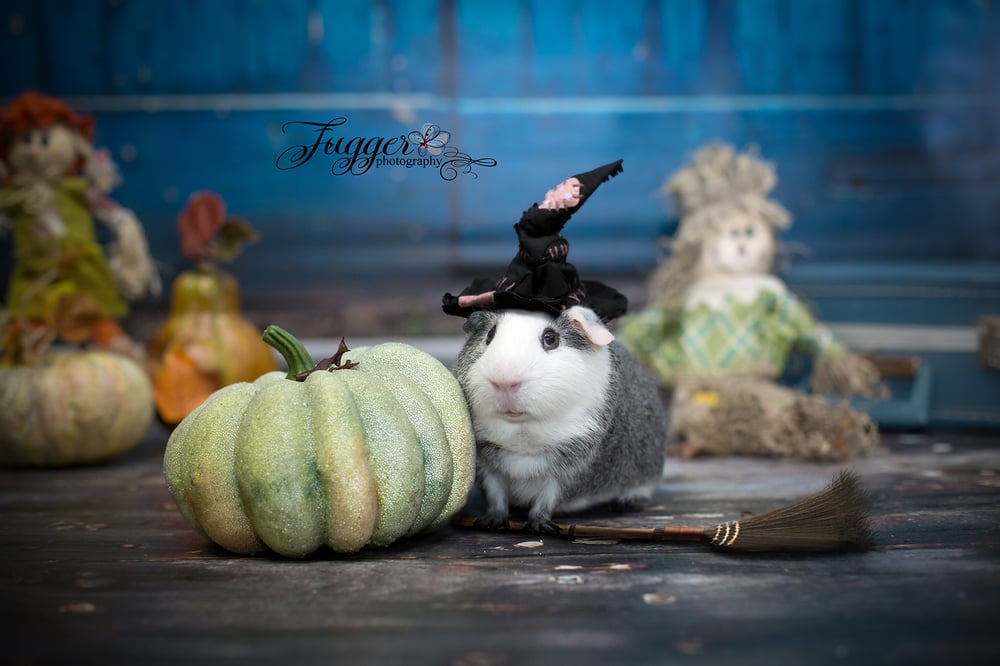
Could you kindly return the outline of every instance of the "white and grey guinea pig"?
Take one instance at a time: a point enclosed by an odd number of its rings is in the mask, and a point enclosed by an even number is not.
[[[572,512],[608,502],[628,507],[648,501],[661,476],[665,455],[667,415],[655,385],[591,309],[576,305],[555,317],[542,313],[514,310],[472,312],[464,328],[469,336],[459,355],[455,372],[469,402],[477,441],[477,479],[488,506],[480,521],[491,528],[507,524],[510,506],[528,509],[528,527],[538,532],[555,532],[554,513]]]

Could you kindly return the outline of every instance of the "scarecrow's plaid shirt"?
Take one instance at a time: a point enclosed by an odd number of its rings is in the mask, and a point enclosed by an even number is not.
[[[781,375],[793,349],[812,355],[835,355],[847,352],[827,328],[817,323],[802,303],[791,293],[778,294],[765,292],[749,303],[727,299],[722,309],[714,310],[703,304],[686,311],[679,306],[652,306],[621,320],[618,337],[644,366],[656,372],[667,385],[672,384],[677,373],[767,373],[775,379]]]

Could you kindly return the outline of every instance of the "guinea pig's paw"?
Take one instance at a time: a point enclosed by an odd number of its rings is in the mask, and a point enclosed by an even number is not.
[[[542,516],[533,517],[529,516],[529,519],[526,524],[526,529],[531,532],[538,534],[559,534],[560,530],[558,524],[553,521],[550,517]]]
[[[491,530],[503,529],[506,530],[510,528],[509,518],[509,514],[505,512],[488,511],[476,519],[474,524],[476,528]]]

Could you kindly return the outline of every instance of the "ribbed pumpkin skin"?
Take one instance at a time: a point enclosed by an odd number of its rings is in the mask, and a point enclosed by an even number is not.
[[[282,372],[271,372],[250,383],[236,383],[218,390],[181,422],[169,438],[164,460],[164,477],[182,515],[198,531],[233,553],[253,553],[268,548],[287,557],[304,557],[325,544],[337,552],[355,552],[369,545],[385,546],[402,537],[441,525],[463,506],[474,479],[474,439],[464,395],[451,373],[433,357],[409,345],[391,343],[350,352],[348,358],[360,364],[355,368],[311,373],[303,383],[287,379]]]
[[[123,453],[138,444],[150,426],[153,416],[152,390],[144,369],[137,362],[118,354],[96,350],[77,352],[50,352],[32,364],[0,368],[0,466],[57,467],[99,462]]]

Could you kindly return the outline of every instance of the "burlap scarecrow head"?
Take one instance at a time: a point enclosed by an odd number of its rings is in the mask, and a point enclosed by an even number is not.
[[[791,224],[791,214],[769,196],[777,183],[774,165],[759,158],[755,147],[740,153],[727,144],[713,143],[699,149],[694,156],[693,163],[678,170],[669,176],[660,191],[674,198],[680,217],[680,225],[674,237],[662,243],[669,252],[648,279],[649,300],[666,305],[678,302],[693,280],[698,279],[706,244],[723,232],[735,217],[755,221],[769,234],[772,244],[776,243],[778,233]],[[767,271],[772,270],[769,261]]]
[[[465,317],[475,310],[516,309],[546,312],[555,315],[575,305],[582,305],[592,309],[606,322],[623,314],[627,307],[627,299],[616,290],[599,282],[580,280],[575,267],[567,261],[570,243],[559,234],[565,224],[601,184],[622,171],[622,159],[590,171],[575,175],[549,190],[541,204],[536,203],[522,214],[520,221],[514,227],[520,248],[501,278],[478,278],[457,296],[448,293],[443,296],[443,310],[448,314]]]

